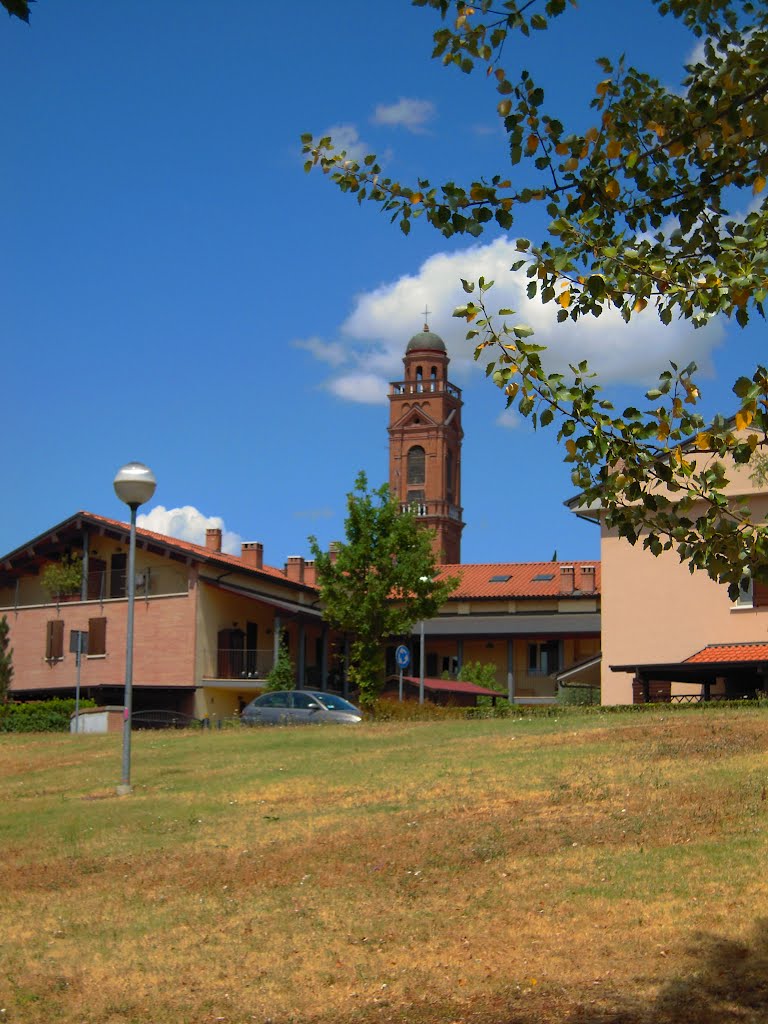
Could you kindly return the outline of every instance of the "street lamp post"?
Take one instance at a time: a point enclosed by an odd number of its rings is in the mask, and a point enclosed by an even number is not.
[[[419,704],[423,706],[424,700],[425,659],[425,623],[423,617],[420,623],[420,664],[419,687]],[[430,582],[429,576],[420,576],[420,582],[425,583]]]
[[[424,620],[422,619],[420,623],[420,665],[419,688],[419,704],[423,705],[424,701],[425,658],[425,643]]]
[[[122,467],[114,477],[114,489],[119,499],[129,506],[131,513],[129,551],[127,575],[127,603],[126,656],[123,725],[122,767],[121,783],[117,788],[117,795],[129,795],[132,790],[130,779],[131,767],[131,720],[132,706],[135,576],[136,514],[138,507],[151,499],[156,487],[156,480],[151,470],[144,463],[132,462]]]

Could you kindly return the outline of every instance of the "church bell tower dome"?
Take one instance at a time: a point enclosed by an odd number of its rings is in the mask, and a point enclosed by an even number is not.
[[[409,341],[406,348],[406,354],[415,351],[437,351],[442,353],[446,353],[446,347],[444,341],[436,334],[429,330],[428,324],[425,324],[423,330],[414,335]]]

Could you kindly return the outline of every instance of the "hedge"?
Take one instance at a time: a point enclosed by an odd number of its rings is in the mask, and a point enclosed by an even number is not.
[[[75,709],[75,698],[55,698],[50,700],[8,703],[0,707],[0,733],[43,732],[69,732],[71,716]],[[80,699],[80,708],[95,707],[96,703],[91,699]]]

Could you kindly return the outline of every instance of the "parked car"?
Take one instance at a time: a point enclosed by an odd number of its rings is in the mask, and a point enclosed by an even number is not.
[[[242,710],[240,718],[246,724],[312,724],[327,723],[356,724],[362,720],[362,711],[343,698],[333,694],[321,691],[298,690],[268,691],[252,701]]]

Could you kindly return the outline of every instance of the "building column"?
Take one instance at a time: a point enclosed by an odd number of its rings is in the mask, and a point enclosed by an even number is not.
[[[306,658],[305,645],[306,647],[305,630],[305,626],[303,621],[299,621],[298,626],[297,657],[297,663],[298,683],[299,689],[304,688],[305,683],[306,669],[305,664]]]
[[[81,597],[81,601],[87,601],[88,597],[89,561],[89,531],[84,527],[82,533],[82,547],[83,551],[82,564]]]
[[[459,638],[457,641],[457,678],[460,678],[464,655],[464,647],[463,638]]]
[[[321,688],[326,691],[328,684],[328,627],[324,623],[321,628]]]
[[[510,636],[507,640],[507,683],[508,699],[510,703],[514,703],[515,693],[514,664],[514,641]]]
[[[275,615],[273,623],[273,667],[277,665],[280,652],[281,622],[280,616]]]

